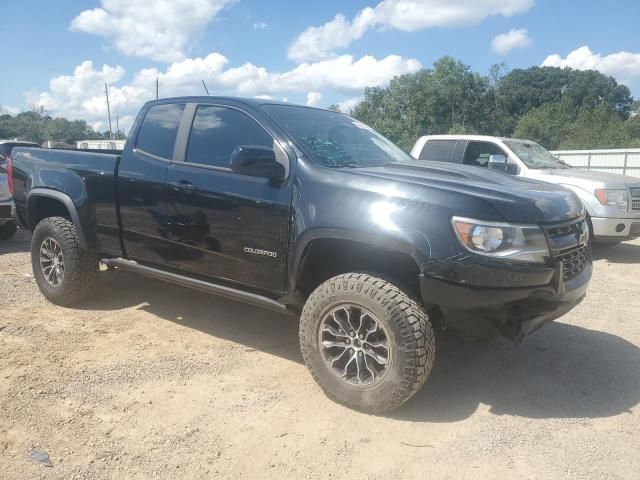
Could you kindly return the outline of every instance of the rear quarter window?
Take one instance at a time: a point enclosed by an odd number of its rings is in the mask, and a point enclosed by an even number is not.
[[[145,153],[168,160],[172,160],[177,133],[185,106],[185,104],[165,104],[151,107],[146,114],[138,133],[135,147]]]
[[[446,162],[452,162],[452,155],[456,144],[456,140],[428,140],[425,144],[420,154],[419,159],[424,160]]]

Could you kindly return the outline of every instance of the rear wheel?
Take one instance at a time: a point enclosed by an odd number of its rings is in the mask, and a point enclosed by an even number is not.
[[[40,290],[47,299],[54,303],[61,305],[70,305],[79,301],[90,295],[93,291],[98,279],[99,263],[97,257],[80,247],[75,225],[67,219],[60,217],[50,217],[39,222],[34,231],[32,239],[31,252],[32,266],[35,280]]]
[[[0,226],[0,240],[8,240],[12,238],[15,234],[17,230],[17,227],[14,221],[9,221]]]
[[[433,328],[423,308],[401,289],[386,280],[369,274],[349,273],[332,278],[321,285],[311,294],[302,312],[300,327],[300,341],[303,357],[315,380],[330,398],[349,407],[373,413],[379,413],[396,408],[414,395],[424,384],[432,368],[435,356],[435,338]]]

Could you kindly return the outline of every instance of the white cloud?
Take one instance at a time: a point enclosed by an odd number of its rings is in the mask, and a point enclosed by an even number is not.
[[[256,22],[253,24],[253,28],[256,30],[264,30],[269,28],[269,25],[265,22]]]
[[[497,35],[492,41],[491,45],[493,50],[500,55],[506,55],[514,49],[519,48],[525,48],[531,45],[532,41],[526,29],[512,29],[508,32]]]
[[[417,60],[391,55],[379,60],[370,56],[364,56],[357,60],[348,55],[313,63],[304,63],[287,72],[270,72],[266,68],[247,63],[237,67],[228,67],[228,58],[218,53],[211,53],[205,57],[189,58],[170,64],[163,72],[153,67],[136,71],[129,81],[125,81],[125,70],[120,66],[104,66],[97,68],[88,60],[76,67],[73,74],[52,78],[48,91],[31,93],[28,101],[42,106],[56,115],[62,115],[69,118],[85,118],[89,123],[102,122],[106,116],[106,104],[104,94],[104,83],[108,82],[112,116],[119,115],[123,118],[134,115],[144,102],[155,98],[155,83],[157,77],[161,97],[203,94],[201,80],[205,80],[211,95],[233,95],[264,98],[271,97],[281,97],[287,94],[308,94],[307,100],[318,103],[325,92],[346,96],[361,92],[365,86],[385,86],[394,75],[418,71],[422,66]]]
[[[312,26],[303,31],[289,48],[288,55],[290,59],[300,62],[318,60],[332,56],[336,50],[347,47],[350,43],[361,38],[371,28],[392,28],[407,32],[422,30],[434,27],[451,27],[477,24],[491,16],[501,15],[507,17],[527,11],[533,6],[535,0],[475,0],[471,3],[467,0],[383,0],[374,7],[368,7],[360,11],[350,21],[342,14],[335,15],[334,19],[320,26]]]
[[[1,105],[0,108],[0,115],[8,114],[14,116],[12,115],[16,115],[22,111],[20,108],[12,106],[5,105]]]
[[[184,50],[189,44],[220,11],[235,0],[101,0],[102,7],[83,11],[71,22],[71,29],[101,36],[110,39],[117,50],[127,55],[134,55],[160,61],[176,61],[185,57]]]
[[[607,75],[611,75],[619,81],[623,83],[630,83],[640,78],[640,53],[634,53],[622,51],[604,56],[598,53],[593,53],[588,46],[583,46],[572,51],[564,58],[557,54],[549,55],[542,64],[542,66],[561,67],[569,67],[581,70],[597,70]]]
[[[323,95],[319,92],[316,92],[312,91],[307,93],[306,105],[311,106],[318,106],[321,100]]]
[[[350,113],[359,103],[363,101],[363,97],[362,96],[358,96],[356,97],[350,98],[341,102],[337,102],[341,112],[348,113]]]

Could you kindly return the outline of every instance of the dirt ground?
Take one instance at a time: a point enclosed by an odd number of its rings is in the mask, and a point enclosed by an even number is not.
[[[424,389],[409,403],[389,415],[377,417],[354,412],[329,401],[316,386],[301,361],[294,319],[125,273],[104,272],[100,293],[75,309],[60,308],[43,301],[31,275],[28,234],[23,233],[0,245],[0,473],[2,479],[203,478],[373,478],[377,479],[590,478],[638,479],[640,470],[640,240],[596,251],[595,274],[586,300],[569,315],[533,334],[520,349],[502,340],[469,343],[447,334],[441,341],[434,370]],[[27,453],[33,446],[49,452],[52,467],[28,462]]]

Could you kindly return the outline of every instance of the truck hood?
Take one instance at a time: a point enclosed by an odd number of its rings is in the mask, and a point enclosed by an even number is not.
[[[394,181],[398,189],[405,190],[406,197],[411,198],[411,192],[417,192],[415,200],[419,201],[420,197],[430,199],[428,190],[438,190],[469,197],[476,201],[489,203],[505,221],[517,223],[535,224],[568,220],[581,216],[584,212],[582,204],[577,196],[569,190],[559,186],[514,176],[482,168],[438,162],[422,161],[418,162],[399,162],[380,167],[351,169],[347,171],[353,175],[374,177]]]
[[[625,189],[631,186],[636,186],[640,185],[640,179],[638,178],[611,173],[584,170],[573,168],[569,169],[531,169],[528,171],[527,178],[558,184],[572,185],[592,192],[595,188]]]

